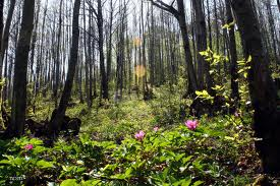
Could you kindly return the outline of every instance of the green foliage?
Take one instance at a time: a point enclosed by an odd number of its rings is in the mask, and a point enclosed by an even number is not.
[[[252,61],[252,56],[249,56],[247,60],[244,59],[240,61],[237,61],[238,67],[239,69],[238,74],[239,74],[245,78],[249,77],[248,76],[248,72],[251,68],[250,64]]]
[[[148,102],[141,101],[136,98],[115,104],[110,102],[106,103],[106,107],[89,110],[86,105],[73,102],[74,106],[68,109],[67,114],[72,117],[79,116],[83,122],[82,131],[79,137],[71,140],[60,138],[51,149],[44,147],[41,140],[24,137],[20,139],[9,141],[0,141],[0,184],[4,185],[10,177],[19,176],[29,177],[34,176],[52,182],[56,185],[110,185],[114,186],[147,185],[233,185],[245,185],[252,182],[252,173],[246,173],[247,169],[239,166],[250,166],[243,163],[243,158],[249,159],[253,162],[258,162],[256,155],[251,147],[255,139],[251,137],[251,130],[245,123],[250,123],[250,115],[242,114],[242,118],[229,115],[212,118],[203,117],[199,119],[199,127],[194,131],[189,130],[183,123],[189,117],[187,113],[192,100],[181,98],[185,91],[185,80],[181,78],[177,84],[170,84],[154,89],[155,99]],[[42,103],[37,107],[41,109],[37,112],[44,120],[50,113],[46,103]],[[228,84],[212,87],[220,95],[227,95]],[[134,134],[140,130],[145,131],[146,135],[142,141],[135,140]],[[202,90],[197,96],[208,98],[209,94]],[[27,151],[24,147],[29,144],[33,144],[33,149]],[[153,129],[156,125],[161,128],[156,133]]]
[[[219,72],[220,69],[221,71],[221,66],[228,62],[229,60],[228,58],[222,55],[220,55],[210,50],[212,49],[209,48],[205,51],[203,51],[199,52],[200,55],[204,57],[205,61],[209,63],[210,67],[210,71],[209,72],[211,76],[215,79],[222,79],[224,78],[222,73]]]
[[[48,159],[47,153],[49,149],[42,146],[42,141],[35,138],[29,140],[26,136],[22,138],[13,140],[7,144],[3,145],[5,150],[0,158],[0,180],[4,181],[12,177],[19,177],[26,176],[40,175],[56,168],[54,162]],[[33,149],[31,150],[25,149],[26,145],[32,145]]]
[[[210,100],[212,103],[214,99],[214,97],[209,94],[206,90],[201,90],[203,91],[197,91],[195,92],[197,96],[197,98],[199,98],[205,100]]]
[[[192,100],[188,99],[184,99],[183,96],[185,93],[185,83],[183,78],[179,78],[178,84],[174,84],[164,85],[160,87],[154,91],[154,94],[156,98],[149,102],[150,105],[152,110],[152,114],[154,115],[154,125],[161,126],[170,126],[174,124],[178,124],[184,120],[188,111],[188,109],[192,103]]]
[[[223,29],[231,30],[233,27],[234,29],[234,27],[236,23],[234,20],[233,22],[232,22],[228,24],[223,25],[222,28]]]
[[[178,126],[168,130],[162,128],[158,131],[154,131],[150,128],[145,130],[146,134],[142,141],[136,140],[132,135],[127,135],[119,145],[112,141],[99,141],[93,140],[91,136],[87,134],[83,134],[77,139],[70,142],[60,139],[55,144],[53,148],[47,148],[42,146],[42,141],[35,138],[30,139],[26,137],[6,143],[1,143],[1,147],[3,154],[0,158],[0,176],[1,180],[5,180],[12,176],[35,176],[42,177],[46,176],[54,182],[60,183],[60,185],[142,185],[221,185],[231,185],[235,183],[247,184],[249,180],[238,178],[238,170],[236,173],[235,168],[239,162],[240,154],[247,155],[243,151],[244,147],[252,143],[253,139],[248,132],[248,127],[243,124],[240,118],[232,116],[212,118],[201,118],[199,126],[195,131],[191,131],[182,123]],[[33,144],[33,149],[27,151],[24,147],[29,144]],[[230,178],[225,181],[223,177]]]

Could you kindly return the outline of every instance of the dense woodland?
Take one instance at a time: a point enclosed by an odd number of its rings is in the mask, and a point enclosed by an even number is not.
[[[280,0],[274,0],[15,0],[0,0],[0,152],[0,185],[172,185],[176,186],[201,185],[280,185],[280,109]]]

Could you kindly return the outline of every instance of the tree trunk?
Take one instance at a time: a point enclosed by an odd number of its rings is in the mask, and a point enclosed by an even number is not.
[[[1,60],[3,55],[1,50],[2,42],[3,28],[4,24],[3,26],[3,14],[4,4],[4,0],[0,0],[0,60]]]
[[[238,84],[237,79],[238,81],[237,64],[237,53],[236,46],[235,33],[234,26],[228,30],[229,40],[230,59],[230,63],[231,65],[230,69],[231,77],[231,96],[234,100],[234,110],[236,109],[238,105],[239,95],[239,91]],[[233,18],[230,5],[230,0],[226,0],[226,6],[227,20],[227,24],[229,24],[233,22],[234,21]]]
[[[217,0],[214,0],[214,10],[215,24],[216,40],[216,52],[219,53],[220,51],[220,49],[219,36],[220,38],[219,34],[220,36],[219,29],[218,17],[217,6]]]
[[[232,7],[236,15],[237,23],[244,41],[244,50],[247,57],[252,56],[251,68],[249,71],[249,86],[252,103],[254,110],[254,128],[256,137],[261,138],[261,140],[255,143],[258,151],[259,151],[263,167],[265,173],[275,173],[280,171],[280,163],[279,159],[280,155],[280,139],[279,135],[280,131],[279,122],[277,122],[277,107],[276,102],[277,94],[275,86],[273,82],[269,68],[269,61],[267,55],[264,51],[259,24],[256,15],[250,2],[242,0],[232,0]]]
[[[109,82],[110,80],[111,72],[112,56],[112,37],[113,21],[113,17],[114,11],[113,2],[114,1],[110,0],[110,10],[109,27],[108,34],[109,36],[107,56],[107,78]]]
[[[89,105],[90,109],[92,107],[93,95],[92,88],[93,90],[93,81],[92,74],[93,76],[92,70],[93,66],[92,65],[93,62],[91,61],[93,60],[92,57],[92,37],[91,39],[92,31],[92,17],[89,11],[89,15],[88,24],[89,25],[88,32],[88,37],[87,41],[88,47],[87,45],[88,50],[89,62],[88,61],[89,69]]]
[[[192,0],[192,4],[194,9],[195,17],[195,30],[197,47],[198,71],[198,85],[200,89],[204,89],[206,86],[205,87],[205,82],[207,82],[207,87],[210,92],[213,85],[211,75],[210,77],[209,68],[209,63],[206,63],[203,56],[202,56],[198,53],[207,49],[207,36],[206,25],[204,9],[204,5],[203,0]]]
[[[35,98],[36,98],[39,91],[39,87],[41,84],[40,74],[43,72],[41,72],[42,66],[42,62],[44,47],[43,49],[44,43],[44,33],[46,21],[47,12],[48,0],[47,0],[44,9],[42,25],[42,29],[40,47],[38,59],[37,61],[35,75],[36,75],[34,88],[34,92]]]
[[[8,47],[9,35],[10,35],[9,31],[10,33],[10,28],[14,11],[15,7],[15,4],[16,0],[11,0],[10,2],[10,6],[9,8],[7,17],[4,29],[3,37],[2,39],[1,52],[2,56],[0,56],[1,57],[0,60],[0,77],[2,77],[2,72],[3,64],[5,53]]]
[[[187,66],[189,81],[189,88],[188,92],[189,94],[193,94],[198,88],[197,80],[194,69],[192,57],[190,47],[187,29],[186,19],[185,18],[185,14],[184,1],[182,0],[177,0],[178,12],[179,13],[176,17],[179,23],[180,28],[183,41],[183,45],[185,54],[185,58]]]
[[[60,0],[59,9],[59,22],[57,38],[57,44],[56,51],[54,55],[55,63],[55,67],[54,84],[54,89],[53,94],[55,101],[55,106],[57,106],[58,94],[59,87],[60,83],[60,76],[61,70],[60,63],[60,49],[61,41],[62,23],[62,6],[63,0]]]
[[[25,118],[26,104],[26,95],[27,73],[27,69],[28,57],[30,48],[30,44],[33,27],[34,9],[35,0],[24,0],[23,13],[21,27],[19,38],[16,50],[15,65],[14,71],[13,94],[12,106],[11,121],[10,125],[8,126],[7,133],[10,137],[16,136],[17,137],[22,135],[24,131]]]
[[[35,76],[34,72],[34,68],[33,70],[34,65],[35,51],[36,44],[37,40],[37,34],[38,36],[37,32],[39,19],[39,16],[41,4],[40,0],[38,2],[38,4],[36,14],[35,23],[34,23],[35,25],[32,37],[31,51],[30,64],[31,73],[30,74],[29,82],[32,82],[33,80],[34,74]]]
[[[209,42],[208,40],[209,46],[209,47],[212,51],[212,46],[213,48],[212,43],[212,31],[211,22],[211,18],[210,9],[209,0],[207,0],[207,10],[208,18],[207,16],[208,31],[208,36]]]
[[[102,4],[101,0],[98,0],[97,17],[98,32],[99,36],[98,42],[99,46],[99,52],[100,64],[101,82],[101,97],[106,100],[107,99],[109,99],[108,86],[108,80],[106,71],[105,66],[105,62],[104,51],[103,46],[104,48],[104,41],[103,24],[103,19]]]
[[[277,53],[277,48],[278,48],[277,44],[278,38],[277,39],[277,34],[274,21],[273,15],[271,7],[271,0],[266,0],[265,4],[266,4],[267,17],[268,17],[269,28],[271,39],[272,44],[272,48],[274,56],[273,60],[276,62],[280,61],[279,60],[279,57]]]
[[[68,71],[66,80],[65,84],[60,101],[59,106],[53,113],[51,120],[50,127],[50,132],[55,136],[52,136],[56,138],[60,131],[62,122],[66,111],[69,100],[71,96],[71,93],[75,71],[77,64],[78,53],[79,37],[79,12],[81,1],[79,0],[75,0],[74,7],[73,15],[72,34],[72,44],[70,53],[70,57],[68,67]]]

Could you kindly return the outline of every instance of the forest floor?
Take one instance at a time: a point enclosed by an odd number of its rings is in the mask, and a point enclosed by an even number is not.
[[[215,117],[204,116],[200,118],[194,118],[188,115],[183,119],[179,117],[178,103],[174,100],[163,99],[145,102],[135,97],[127,97],[121,102],[117,104],[107,103],[101,108],[88,110],[87,105],[74,101],[68,109],[67,115],[71,117],[78,117],[83,121],[79,137],[60,139],[53,148],[42,147],[42,142],[38,139],[31,139],[27,137],[14,141],[0,143],[2,146],[1,153],[5,154],[0,159],[0,177],[7,179],[7,175],[16,175],[23,174],[31,177],[39,183],[54,182],[63,185],[179,185],[252,185],[259,185],[259,181],[263,178],[261,174],[260,162],[255,151],[253,134],[250,126],[251,118],[249,113],[241,113],[237,115],[219,115]],[[43,120],[50,116],[52,109],[49,103],[43,101],[39,105],[35,114],[29,115],[38,121]],[[184,124],[186,120],[199,122],[198,126],[193,131]],[[29,144],[33,144],[33,151],[25,148]],[[142,130],[145,135],[139,138],[134,134],[139,134]]]

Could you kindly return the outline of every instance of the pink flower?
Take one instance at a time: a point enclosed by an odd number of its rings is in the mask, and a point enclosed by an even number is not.
[[[185,123],[185,124],[189,130],[195,130],[198,126],[199,123],[198,120],[187,120]]]
[[[139,130],[139,132],[135,134],[135,138],[140,141],[142,141],[145,135],[145,132],[141,130],[140,132]]]
[[[235,117],[239,117],[240,115],[237,111],[234,113]]]
[[[159,129],[159,127],[154,127],[153,129],[156,133]]]
[[[29,151],[30,149],[31,151],[33,149],[33,145],[31,144],[26,144],[28,145],[24,146],[24,149]]]

